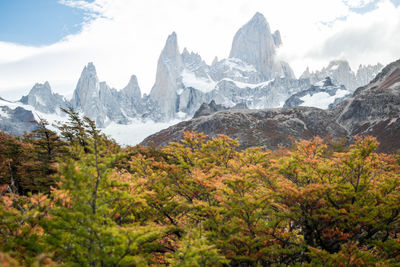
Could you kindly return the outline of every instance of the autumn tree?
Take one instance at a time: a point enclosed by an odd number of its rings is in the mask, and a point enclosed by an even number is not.
[[[282,166],[280,170],[284,177],[280,182],[280,189],[276,197],[280,209],[277,215],[281,220],[290,222],[291,231],[298,232],[301,236],[299,244],[303,243],[307,246],[303,252],[309,252],[306,261],[313,260],[316,255],[337,257],[339,255],[359,256],[358,262],[371,262],[371,257],[377,262],[382,260],[380,257],[381,249],[396,240],[399,232],[400,191],[400,178],[398,173],[399,169],[392,158],[385,155],[378,155],[374,151],[378,145],[373,138],[358,138],[348,152],[335,154],[329,158],[323,157],[326,146],[322,144],[319,139],[309,142],[305,141],[299,144],[296,151],[282,160]]]

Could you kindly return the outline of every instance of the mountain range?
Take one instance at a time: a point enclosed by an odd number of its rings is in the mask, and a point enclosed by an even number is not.
[[[367,85],[359,88],[350,96],[330,109],[321,109],[313,107],[292,107],[255,110],[241,110],[237,109],[212,111],[210,107],[203,106],[202,109],[210,112],[203,112],[203,115],[170,127],[146,138],[141,144],[148,145],[162,146],[172,141],[179,141],[183,136],[183,132],[188,131],[202,132],[211,137],[215,137],[219,134],[223,134],[239,140],[242,149],[253,146],[262,146],[269,149],[275,149],[281,146],[288,147],[292,145],[294,141],[301,139],[309,139],[316,136],[332,138],[337,140],[343,138],[350,142],[357,136],[375,136],[380,143],[379,151],[392,153],[400,149],[400,59],[388,65]]]
[[[216,57],[210,66],[199,55],[185,48],[180,54],[176,32],[169,35],[159,57],[155,82],[149,94],[142,94],[136,76],[132,75],[128,84],[121,90],[115,89],[100,81],[93,63],[88,63],[83,69],[71,100],[67,100],[63,96],[53,93],[48,82],[34,85],[28,94],[15,103],[0,98],[0,128],[14,134],[20,134],[32,128],[32,124],[15,117],[16,107],[29,115],[29,120],[52,116],[62,119],[61,107],[71,106],[83,114],[95,120],[98,127],[106,127],[112,123],[128,125],[137,120],[144,121],[165,122],[178,119],[183,120],[192,118],[203,104],[212,102],[226,109],[239,106],[251,109],[260,109],[297,106],[301,105],[323,108],[331,108],[352,95],[355,89],[368,83],[382,68],[381,64],[370,66],[360,66],[355,74],[351,69],[349,63],[343,60],[332,61],[320,71],[310,72],[308,68],[297,80],[288,63],[277,58],[277,49],[283,44],[279,30],[272,32],[266,19],[261,13],[257,13],[235,33],[228,58],[219,61]]]

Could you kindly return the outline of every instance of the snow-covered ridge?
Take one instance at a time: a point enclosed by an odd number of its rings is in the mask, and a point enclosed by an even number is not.
[[[186,69],[185,68],[182,72],[181,77],[182,75],[182,81],[185,87],[191,87],[197,89],[202,92],[205,93],[209,92],[215,89],[216,83],[217,82],[213,81],[209,76],[208,78],[198,77],[192,72]]]
[[[254,84],[250,83],[246,83],[232,80],[233,79],[228,78],[225,78],[221,80],[224,81],[226,81],[234,83],[237,87],[242,89],[247,88],[249,88],[254,89],[254,88],[266,86],[270,84],[273,80],[271,80],[259,83]]]
[[[237,58],[231,57],[233,58],[224,59],[222,60],[222,64],[228,66],[230,70],[239,70],[245,72],[257,72],[257,71],[253,65],[247,64],[245,63],[241,60]]]

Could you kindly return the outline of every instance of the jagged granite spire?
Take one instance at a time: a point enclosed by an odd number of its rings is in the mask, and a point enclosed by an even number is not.
[[[280,31],[278,30],[276,30],[273,35],[274,43],[276,47],[280,47],[278,46],[282,45],[282,41]]]
[[[306,69],[304,72],[303,72],[299,78],[300,79],[310,79],[311,75],[308,65]]]
[[[80,107],[84,110],[91,105],[94,100],[98,98],[99,90],[99,81],[97,75],[96,69],[93,63],[89,62],[87,66],[83,69],[72,98],[71,103],[76,109]]]
[[[154,100],[158,103],[162,113],[165,118],[169,119],[174,117],[176,112],[177,91],[179,87],[177,80],[178,79],[183,68],[183,64],[181,55],[178,48],[177,36],[174,31],[168,38],[159,58],[157,67],[156,80],[154,85],[150,93],[150,98]]]
[[[276,31],[272,34],[268,23],[265,18],[261,13],[257,12],[248,23],[241,27],[235,35],[232,44],[232,46],[229,57],[241,59],[243,61],[254,66],[262,75],[265,81],[278,77],[290,75],[294,72],[287,70],[288,65],[287,63],[283,64],[275,59],[276,50],[275,49],[282,44],[280,32]]]
[[[382,64],[378,63],[375,65],[366,65],[368,66],[360,65],[359,67],[356,74],[356,78],[357,80],[358,86],[362,86],[368,84],[372,79],[374,77],[382,70],[383,66]]]
[[[130,79],[126,87],[123,88],[122,91],[125,95],[132,99],[140,100],[141,96],[141,92],[140,88],[138,84],[137,78],[135,75],[131,75]]]
[[[217,56],[215,56],[212,62],[211,66],[213,66],[219,62],[217,61],[219,61]]]
[[[99,80],[97,76],[96,68],[92,62],[89,62],[87,66],[85,66],[81,74],[80,78],[78,82],[71,101],[71,105],[76,109],[81,111],[86,116],[96,121],[96,123],[99,127],[103,127],[106,119],[106,112],[101,102],[100,95],[100,87]]]

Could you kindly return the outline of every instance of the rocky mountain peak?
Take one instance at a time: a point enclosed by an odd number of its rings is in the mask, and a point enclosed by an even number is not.
[[[190,54],[187,48],[186,47],[183,49],[182,56],[189,56]]]
[[[97,75],[96,69],[93,63],[89,62],[82,71],[75,90],[73,96],[72,100],[73,106],[78,107],[85,104],[89,102],[89,100],[98,97],[99,87],[99,81]]]
[[[165,119],[169,119],[174,117],[176,112],[176,103],[177,95],[176,93],[179,87],[178,80],[183,69],[183,60],[178,48],[177,36],[175,32],[169,35],[159,58],[157,67],[156,80],[154,85],[150,93],[150,98],[159,104],[161,112],[162,112]]]
[[[308,79],[312,76],[311,75],[308,65],[306,69],[302,74],[301,73],[300,79]]]
[[[65,102],[62,96],[57,94],[53,94],[49,82],[42,83],[36,83],[30,91],[28,95],[21,98],[20,102],[24,104],[30,105],[36,109],[41,112],[48,113],[55,113],[61,107],[65,107]]]
[[[178,45],[177,36],[175,32],[174,32],[168,36],[167,40],[163,49],[161,53],[160,59],[167,61],[171,61],[172,64],[176,64],[178,67],[182,65],[181,54],[180,56]]]
[[[95,66],[94,66],[93,62],[90,62],[85,66],[83,71],[89,73],[95,74],[97,75]]]
[[[87,116],[96,120],[96,124],[99,126],[103,126],[104,120],[104,111],[101,103],[100,96],[100,85],[99,80],[97,76],[96,69],[93,63],[89,62],[84,68],[79,79],[72,98],[71,103],[74,108],[83,112]]]
[[[269,31],[269,26],[267,21],[265,17],[262,13],[258,12],[256,12],[251,19],[246,25],[252,25],[257,27],[261,27],[263,28],[267,27]]]
[[[125,94],[131,98],[133,98],[139,100],[141,97],[141,92],[140,88],[138,84],[137,78],[135,75],[131,75],[130,79],[126,87],[122,90]]]
[[[43,94],[52,94],[52,91],[50,85],[48,81],[46,81],[46,82],[42,84],[38,83],[35,84],[29,93],[30,94],[40,93]]]
[[[287,63],[282,64],[282,62],[276,60],[275,57],[276,52],[275,50],[277,46],[281,45],[280,31],[276,31],[273,36],[271,33],[269,24],[263,15],[257,12],[252,19],[238,30],[233,39],[232,46],[229,57],[232,58],[236,58],[240,59],[248,64],[253,65],[256,69],[262,75],[264,80],[270,80],[277,77],[287,76],[285,75],[293,73]]]
[[[219,57],[215,56],[212,62],[211,66],[213,66],[217,64],[218,62],[218,58]]]

